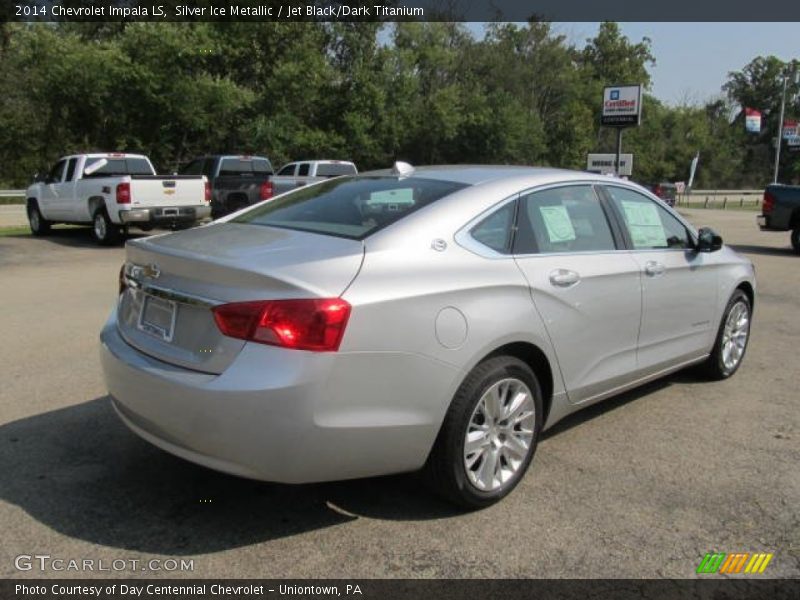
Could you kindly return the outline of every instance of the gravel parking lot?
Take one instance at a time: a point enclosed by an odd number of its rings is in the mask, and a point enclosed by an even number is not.
[[[0,236],[0,482],[0,577],[84,577],[92,573],[16,570],[15,557],[21,554],[45,554],[66,559],[112,560],[193,559],[192,572],[108,571],[97,576],[290,577],[691,577],[706,551],[775,553],[765,576],[800,577],[800,416],[797,387],[800,374],[796,345],[800,335],[800,258],[790,251],[788,234],[759,233],[753,212],[693,210],[685,212],[695,224],[712,226],[756,263],[759,287],[750,346],[742,368],[733,379],[719,383],[700,382],[691,372],[680,373],[571,416],[545,435],[528,476],[509,498],[488,510],[463,515],[428,494],[413,475],[297,487],[252,482],[218,474],[171,457],[139,440],[118,421],[106,399],[98,362],[98,333],[114,301],[123,248],[95,248],[87,230],[67,229],[41,240],[25,236]]]

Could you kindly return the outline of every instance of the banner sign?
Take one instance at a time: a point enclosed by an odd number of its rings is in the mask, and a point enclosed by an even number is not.
[[[757,110],[745,107],[745,127],[747,132],[752,133],[759,133],[761,130],[761,112]]]
[[[587,155],[587,171],[603,174],[616,174],[616,154],[610,153],[596,153]],[[620,164],[619,175],[632,176],[633,154],[620,154]]]
[[[641,85],[627,85],[623,86],[609,86],[604,88],[601,121],[602,126],[622,127],[639,125],[641,121]]]
[[[789,140],[796,137],[800,135],[800,131],[798,129],[798,121],[796,120],[785,119],[783,125],[783,139]]]

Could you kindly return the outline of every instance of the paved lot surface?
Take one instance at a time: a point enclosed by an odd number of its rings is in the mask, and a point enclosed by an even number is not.
[[[117,421],[105,397],[97,356],[97,334],[115,298],[122,248],[96,249],[85,230],[66,230],[51,238],[0,237],[0,527],[0,577],[83,575],[78,573],[16,572],[13,561],[18,554],[48,554],[54,557],[112,561],[175,557],[194,560],[194,571],[183,575],[203,577],[688,577],[707,551],[774,551],[768,575],[800,577],[800,412],[798,406],[800,315],[800,259],[789,251],[788,234],[759,233],[752,212],[692,210],[687,213],[697,225],[710,225],[755,261],[760,285],[751,344],[744,365],[731,381],[707,384],[684,372],[574,415],[546,434],[529,473],[516,492],[499,505],[480,512],[461,514],[421,490],[414,475],[296,487],[257,483],[213,473],[162,453],[136,438]]]
[[[28,223],[24,205],[0,205],[0,227],[15,227],[26,226]]]

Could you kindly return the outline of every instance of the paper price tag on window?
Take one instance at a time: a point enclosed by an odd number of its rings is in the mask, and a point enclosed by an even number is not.
[[[540,206],[539,210],[545,224],[550,242],[556,243],[572,241],[576,239],[576,235],[566,207],[562,205],[556,205],[554,206]]]
[[[628,226],[631,234],[634,247],[668,247],[666,235],[656,206],[650,203],[623,201],[621,203]]]

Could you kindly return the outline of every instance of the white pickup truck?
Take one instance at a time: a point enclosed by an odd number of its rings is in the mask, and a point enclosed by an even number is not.
[[[189,226],[210,215],[210,188],[205,176],[158,176],[148,158],[144,155],[120,153],[69,155],[59,160],[45,176],[36,178],[36,182],[27,189],[26,196],[27,214],[31,230],[36,235],[46,235],[53,223],[91,224],[93,236],[98,243],[105,245],[115,243],[130,225],[146,231],[156,226],[178,227]]]
[[[358,172],[354,163],[348,161],[330,160],[312,160],[308,161],[298,161],[286,164],[271,178],[275,195],[312,183],[335,177],[346,175],[354,175]]]

